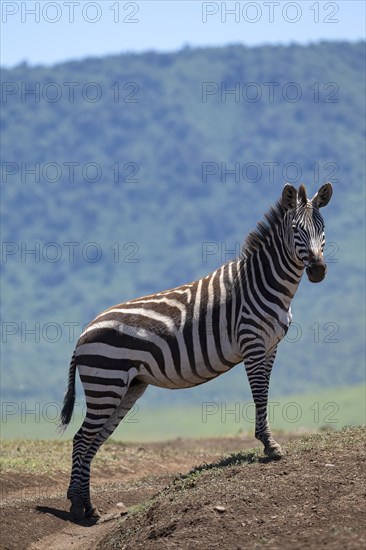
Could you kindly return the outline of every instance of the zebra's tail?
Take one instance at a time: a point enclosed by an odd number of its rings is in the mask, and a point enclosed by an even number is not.
[[[74,407],[75,401],[75,382],[76,366],[75,351],[72,356],[69,369],[68,384],[67,390],[65,394],[62,411],[61,412],[60,423],[58,427],[59,432],[62,434],[65,430],[69,423],[71,419]]]

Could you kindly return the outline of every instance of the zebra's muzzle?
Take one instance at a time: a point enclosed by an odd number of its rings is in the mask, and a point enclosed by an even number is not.
[[[314,283],[321,282],[325,277],[327,270],[327,265],[321,262],[317,262],[319,263],[313,263],[309,265],[306,269],[306,271],[309,281]]]

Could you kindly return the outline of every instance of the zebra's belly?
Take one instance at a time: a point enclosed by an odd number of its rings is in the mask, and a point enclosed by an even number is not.
[[[227,339],[225,339],[218,344],[215,340],[213,334],[207,334],[205,350],[197,340],[189,351],[182,338],[178,339],[179,344],[174,351],[167,341],[160,343],[160,350],[161,354],[159,360],[151,353],[149,363],[141,362],[137,371],[137,377],[146,383],[160,387],[174,389],[194,387],[213,379],[229,370],[243,360],[242,357],[235,352]]]
[[[229,370],[241,361],[241,357],[224,355],[222,362],[217,355],[216,346],[209,345],[205,354],[198,347],[193,351],[193,355],[189,356],[185,347],[181,346],[174,351],[167,341],[160,339],[159,346],[148,344],[140,339],[140,344],[134,348],[127,340],[124,346],[113,346],[105,342],[91,341],[79,344],[75,350],[75,354],[80,374],[84,377],[90,377],[97,383],[103,384],[103,379],[110,379],[122,378],[124,385],[129,385],[132,379],[136,378],[144,382],[158,387],[175,389],[192,387],[206,382]],[[210,337],[207,342],[211,344]]]
[[[180,365],[179,371],[175,365],[168,365],[163,374],[160,369],[148,367],[142,363],[137,370],[136,378],[148,384],[163,388],[176,389],[190,388],[205,383],[230,370],[234,365],[215,364],[208,369],[204,363],[197,364],[193,367],[188,364]]]

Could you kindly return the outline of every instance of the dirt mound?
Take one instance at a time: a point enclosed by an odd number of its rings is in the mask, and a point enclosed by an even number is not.
[[[70,458],[71,444],[47,444],[49,462],[45,467],[41,452],[42,442],[8,447],[3,454],[11,457],[10,465],[1,474],[2,501],[0,507],[0,548],[8,550],[90,550],[175,548],[181,550],[259,548],[305,548],[356,549],[365,547],[364,526],[365,501],[364,446],[366,431],[363,427],[289,440],[288,435],[277,438],[287,452],[287,457],[275,463],[263,458],[262,449],[248,450],[258,444],[254,439],[234,438],[216,438],[201,440],[177,440],[163,443],[122,445],[112,442],[103,446],[92,469],[92,492],[94,501],[104,514],[100,522],[96,525],[91,522],[72,523],[69,513],[69,503],[65,497],[69,473],[67,464]],[[21,464],[33,464],[30,472]],[[121,511],[128,513],[121,518]]]
[[[115,505],[121,501],[129,508],[151,497],[170,483],[178,472],[186,472],[204,460],[215,461],[223,454],[254,446],[258,442],[253,438],[236,438],[182,439],[157,443],[123,444],[110,441],[101,448],[92,467],[92,489],[93,499],[104,514],[101,526],[86,522],[80,525],[71,522],[69,512],[69,502],[66,498],[71,454],[71,442],[46,442],[40,441],[4,442],[1,449],[2,467],[0,478],[1,501],[0,506],[0,549],[13,550],[32,549],[42,550],[93,549],[98,541],[111,527],[111,522],[120,516],[121,508]],[[283,442],[288,441],[289,437],[284,435]]]
[[[287,457],[277,462],[265,460],[256,452],[240,452],[220,461],[193,469],[189,474],[178,477],[154,498],[131,510],[130,514],[99,544],[98,550],[121,548],[125,550],[170,548],[206,550],[216,549],[235,550],[262,547],[289,549],[326,547],[332,549],[365,549],[365,508],[364,443],[365,429],[350,429],[340,432],[307,437],[298,442],[287,445]]]

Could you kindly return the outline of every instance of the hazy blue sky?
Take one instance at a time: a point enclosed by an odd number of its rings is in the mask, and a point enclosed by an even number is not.
[[[196,0],[175,1],[171,0],[160,1],[150,0],[141,1],[101,0],[94,2],[86,0],[30,1],[11,1],[1,0],[1,65],[10,67],[26,60],[29,64],[50,64],[72,59],[131,51],[139,52],[150,49],[162,51],[173,51],[186,46],[219,46],[231,43],[250,45],[296,42],[301,43],[323,40],[356,40],[365,39],[365,2],[361,0],[326,1],[300,0],[296,2],[275,0],[253,1],[204,2]]]

